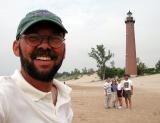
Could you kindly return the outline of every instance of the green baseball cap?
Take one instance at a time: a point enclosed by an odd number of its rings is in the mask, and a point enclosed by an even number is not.
[[[20,35],[24,33],[27,29],[36,23],[43,21],[47,21],[55,24],[61,28],[66,34],[67,32],[67,31],[63,25],[61,20],[58,16],[51,12],[47,10],[36,10],[31,12],[30,12],[21,20],[17,30],[16,37],[16,39],[18,39]]]

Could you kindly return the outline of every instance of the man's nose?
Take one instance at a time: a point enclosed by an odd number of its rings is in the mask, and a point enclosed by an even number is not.
[[[37,47],[39,48],[48,49],[49,48],[50,50],[51,46],[50,45],[47,37],[46,37],[42,39],[41,44]]]

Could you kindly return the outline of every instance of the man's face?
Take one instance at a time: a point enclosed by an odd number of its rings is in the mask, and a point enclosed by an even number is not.
[[[33,78],[41,81],[48,82],[52,80],[54,76],[57,72],[61,65],[63,61],[65,50],[65,44],[63,43],[60,47],[56,48],[54,48],[48,43],[48,39],[46,37],[42,42],[42,43],[37,46],[32,46],[27,43],[27,40],[30,40],[26,38],[20,38],[19,41],[19,54],[21,62],[21,66],[23,70],[27,73]],[[45,25],[39,25],[34,27],[29,30],[31,30],[30,32],[28,31],[26,35],[31,34],[38,34],[38,35],[47,37],[48,36],[54,36],[56,31],[55,29],[50,27],[52,26],[47,25],[43,24]],[[63,37],[62,33],[58,34]]]
[[[128,76],[126,74],[124,77],[125,80],[128,80]]]

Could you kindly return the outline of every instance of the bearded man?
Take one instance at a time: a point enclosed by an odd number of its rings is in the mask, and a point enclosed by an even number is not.
[[[65,35],[67,31],[63,25],[61,19],[56,15],[47,10],[37,10],[28,13],[21,21],[19,25],[17,30],[16,39],[13,43],[13,51],[16,56],[20,57],[21,65],[20,70],[16,70],[12,76],[1,76],[0,79],[0,123],[71,123],[73,115],[70,102],[71,102],[70,94],[71,88],[59,81],[54,79],[54,77],[61,65],[63,61],[65,54]]]

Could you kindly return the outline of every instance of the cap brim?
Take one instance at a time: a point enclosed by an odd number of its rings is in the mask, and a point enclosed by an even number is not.
[[[25,26],[21,32],[20,35],[24,33],[28,28],[37,23],[43,21],[47,21],[52,23],[55,24],[60,28],[66,33],[69,33],[67,31],[62,24],[57,23],[55,19],[55,21],[52,19],[48,19],[42,18],[44,19],[37,19],[34,21],[32,21]]]

